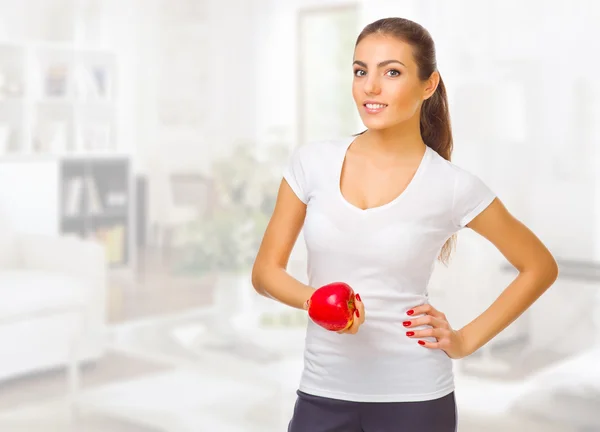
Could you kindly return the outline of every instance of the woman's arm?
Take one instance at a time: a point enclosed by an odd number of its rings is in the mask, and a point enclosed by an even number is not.
[[[302,283],[290,275],[286,270],[290,255],[303,225],[306,212],[306,206],[296,195],[288,184],[286,180],[282,180],[279,190],[274,210],[261,243],[252,271],[252,283],[255,289],[259,294],[272,298],[290,306],[301,309],[313,293],[314,289]]]
[[[491,242],[519,272],[517,277],[483,313],[459,331],[463,339],[464,345],[468,355],[474,352],[484,345],[513,322],[553,284],[558,275],[558,267],[554,258],[541,241],[529,229],[510,214],[499,199],[495,199],[487,208],[470,222],[467,226]]]

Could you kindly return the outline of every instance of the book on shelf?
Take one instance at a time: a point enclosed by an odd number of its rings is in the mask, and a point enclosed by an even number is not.
[[[103,207],[98,189],[95,182],[93,178],[87,177],[86,182],[88,197],[88,214],[93,215],[100,215],[103,211]]]
[[[74,217],[82,214],[82,200],[84,188],[84,180],[83,176],[77,176],[77,177],[70,178],[65,186],[65,196],[63,214],[68,217]]]
[[[68,66],[64,64],[53,64],[46,70],[45,81],[45,97],[64,97],[67,95],[68,79]]]
[[[99,228],[89,234],[90,237],[102,243],[105,247],[107,263],[111,264],[117,264],[123,262],[125,257],[125,247],[126,243],[125,235],[126,231],[124,223],[105,228]]]
[[[75,72],[75,81],[77,96],[82,100],[109,100],[109,93],[108,72],[104,66],[93,66],[77,65]]]
[[[102,215],[105,210],[96,182],[91,176],[82,176],[74,176],[68,180],[65,189],[65,197],[63,214],[68,217],[73,217],[85,215],[95,216],[96,215]],[[87,200],[87,209],[82,208],[84,192]]]

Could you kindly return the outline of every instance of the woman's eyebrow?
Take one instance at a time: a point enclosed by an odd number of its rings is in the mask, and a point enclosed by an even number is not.
[[[405,67],[407,66],[398,60],[392,59],[388,60],[386,60],[379,63],[378,63],[377,67],[382,67],[386,66],[391,63],[398,63]],[[367,64],[359,60],[355,60],[352,65],[356,64],[362,67],[367,68]]]

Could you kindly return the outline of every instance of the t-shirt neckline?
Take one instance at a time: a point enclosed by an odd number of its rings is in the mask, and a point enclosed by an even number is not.
[[[341,158],[338,162],[338,169],[336,179],[337,183],[335,188],[339,199],[343,202],[345,206],[360,214],[369,214],[385,210],[395,205],[404,199],[410,190],[414,188],[419,181],[430,159],[432,149],[427,145],[423,156],[415,173],[410,181],[400,194],[390,201],[379,206],[363,209],[349,202],[344,196],[341,190],[341,179],[342,171],[348,150],[352,143],[355,141],[356,137],[352,135],[342,147],[341,154]]]

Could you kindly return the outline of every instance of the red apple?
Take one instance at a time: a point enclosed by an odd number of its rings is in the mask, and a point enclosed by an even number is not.
[[[308,313],[310,318],[317,324],[330,331],[339,331],[349,328],[353,323],[355,308],[355,294],[352,288],[348,284],[341,282],[334,282],[323,286],[314,291],[309,300],[308,307]]]

